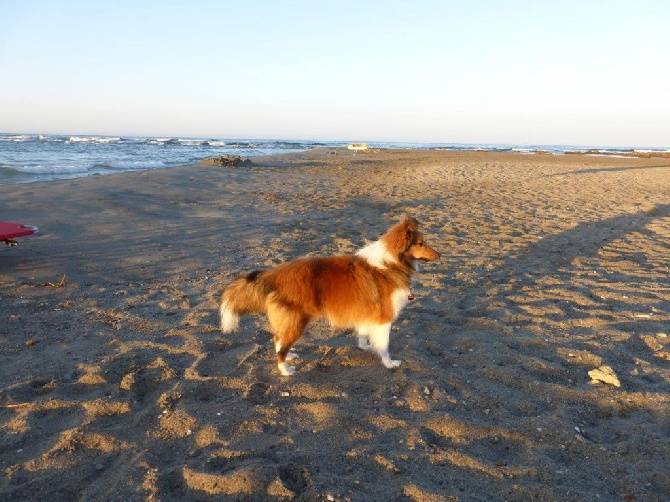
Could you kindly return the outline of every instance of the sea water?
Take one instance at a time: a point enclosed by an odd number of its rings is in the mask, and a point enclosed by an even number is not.
[[[310,148],[329,145],[316,142],[273,141],[265,140],[236,140],[156,137],[124,137],[73,135],[0,134],[0,185],[73,178],[122,172],[162,168],[196,163],[206,157],[222,155],[238,155],[244,158],[271,154],[297,152]]]
[[[12,184],[72,178],[140,170],[155,169],[196,163],[204,158],[221,155],[238,155],[244,158],[251,158],[262,155],[299,152],[318,147],[336,148],[346,146],[349,141],[238,140],[215,138],[141,137],[72,135],[49,135],[0,133],[0,184]],[[441,143],[413,143],[367,142],[369,148],[472,150],[530,153],[543,151],[554,154],[597,151],[607,155],[633,151],[633,148],[623,149],[542,145],[508,145]]]

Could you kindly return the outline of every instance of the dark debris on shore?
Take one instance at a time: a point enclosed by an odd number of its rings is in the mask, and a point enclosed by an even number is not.
[[[244,159],[240,156],[226,155],[220,155],[213,157],[208,157],[200,161],[200,164],[208,165],[212,165],[224,167],[235,167],[247,165],[251,165],[253,163],[248,159]]]

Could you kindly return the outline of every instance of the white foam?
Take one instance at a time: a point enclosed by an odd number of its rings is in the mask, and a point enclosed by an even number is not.
[[[103,144],[120,142],[121,138],[119,137],[99,137],[77,136],[73,136],[69,138],[69,142],[74,143],[99,143]]]
[[[42,174],[79,174],[86,173],[89,171],[87,167],[83,166],[69,165],[34,165],[32,166],[12,166],[11,169],[24,174],[33,174],[37,175]]]
[[[8,141],[21,142],[30,141],[34,139],[34,137],[29,135],[11,135],[9,136],[2,136],[1,135],[0,140],[4,141]]]
[[[149,139],[148,138],[147,143],[151,145],[164,145],[175,141],[174,139],[170,138],[156,138],[154,139]]]
[[[181,145],[188,146],[200,146],[204,144],[206,140],[198,139],[178,139],[178,141]]]

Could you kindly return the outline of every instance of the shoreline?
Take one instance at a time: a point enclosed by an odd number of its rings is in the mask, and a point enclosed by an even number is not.
[[[432,150],[370,150],[363,152],[326,148],[291,154],[251,158],[251,164],[228,168],[205,164],[0,187],[4,219],[39,226],[40,235],[21,238],[18,248],[0,252],[0,458],[3,472],[0,494],[10,500],[40,499],[57,493],[64,498],[175,500],[191,499],[346,500],[623,500],[661,500],[670,490],[666,461],[670,456],[670,341],[670,290],[667,285],[670,238],[670,165],[667,159]],[[224,336],[217,330],[217,299],[224,285],[238,274],[307,255],[351,253],[377,237],[404,213],[418,218],[429,243],[442,254],[442,260],[422,266],[412,291],[417,297],[394,324],[389,352],[404,362],[396,372],[385,369],[374,356],[357,350],[353,336],[315,322],[297,344],[298,372],[288,379],[279,376],[264,318],[244,318],[240,331]],[[606,378],[609,366],[620,386],[590,377]]]
[[[0,134],[0,184],[19,184],[58,179],[74,179],[82,177],[165,168],[196,163],[203,160],[220,157],[235,156],[252,159],[259,155],[272,155],[286,152],[303,153],[312,149],[338,150],[348,148],[346,142],[273,140],[228,140],[128,137],[9,135]],[[364,149],[392,152],[401,150],[509,153],[531,155],[598,155],[631,157],[670,158],[670,150],[661,148],[576,146],[564,145],[518,145],[438,143],[373,143]]]

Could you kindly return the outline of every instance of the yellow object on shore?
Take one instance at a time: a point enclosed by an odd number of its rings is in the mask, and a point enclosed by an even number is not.
[[[367,150],[367,148],[368,148],[366,143],[350,143],[347,148],[351,150]]]

